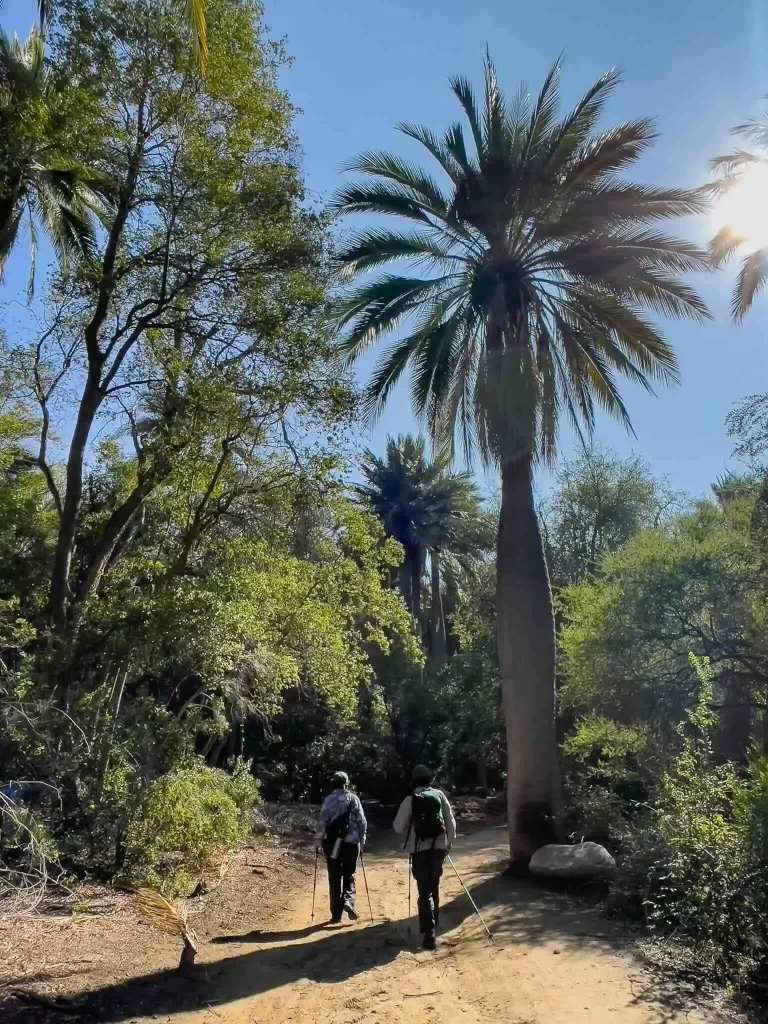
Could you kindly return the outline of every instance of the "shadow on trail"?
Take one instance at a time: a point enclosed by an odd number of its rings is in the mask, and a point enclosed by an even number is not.
[[[296,930],[217,937],[211,941],[218,944],[255,943],[257,947],[218,961],[199,964],[189,976],[170,970],[155,972],[90,991],[86,1006],[79,1008],[79,1013],[107,1024],[123,1024],[145,1015],[161,1017],[211,1006],[219,1011],[229,1003],[302,980],[326,983],[342,982],[371,969],[384,966],[418,948],[418,932],[414,919],[410,939],[404,919],[357,926],[330,927],[322,937],[315,937],[324,925],[311,925]],[[457,936],[454,931],[474,913],[463,890],[445,901],[441,909],[445,949],[484,943],[490,956],[521,944],[530,945],[556,940],[564,951],[570,946],[594,945],[604,948],[613,944],[615,932],[588,907],[561,894],[543,891],[531,882],[514,881],[495,876],[471,886],[472,894],[496,938],[495,949],[484,938],[479,921]],[[17,1006],[3,1024],[30,1024],[30,1008]],[[68,1019],[48,1011],[45,1021]],[[446,874],[446,889],[456,890],[450,879]],[[261,943],[287,942],[283,945],[262,947]]]
[[[328,927],[326,921],[309,925],[303,928],[274,931],[253,930],[241,935],[224,935],[215,937],[210,940],[212,944],[242,944],[267,942],[290,941],[310,936]]]

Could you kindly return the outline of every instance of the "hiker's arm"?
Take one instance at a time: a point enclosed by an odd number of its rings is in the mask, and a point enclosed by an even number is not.
[[[455,841],[456,835],[456,823],[452,808],[446,796],[441,791],[441,800],[443,813],[446,829],[446,838],[449,845]]]
[[[393,825],[394,830],[400,834],[404,834],[407,830],[410,822],[411,814],[411,797],[406,797],[402,802],[395,818]]]

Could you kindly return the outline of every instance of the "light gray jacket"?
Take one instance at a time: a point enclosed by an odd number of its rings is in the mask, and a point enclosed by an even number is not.
[[[444,834],[437,837],[433,844],[431,839],[418,841],[411,827],[411,795],[407,796],[402,802],[396,816],[393,827],[396,832],[401,835],[408,835],[408,841],[405,849],[410,853],[418,852],[431,849],[442,850],[448,850],[456,838],[456,824],[454,815],[448,799],[442,791],[435,790],[440,796],[446,830]],[[426,788],[435,788],[419,786],[413,792],[418,793]]]

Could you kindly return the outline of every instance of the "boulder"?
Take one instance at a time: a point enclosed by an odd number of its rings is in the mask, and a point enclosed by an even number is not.
[[[532,874],[538,877],[560,880],[577,880],[582,881],[608,878],[615,870],[615,860],[603,846],[592,842],[585,842],[572,845],[551,844],[541,847],[533,854],[528,868]]]

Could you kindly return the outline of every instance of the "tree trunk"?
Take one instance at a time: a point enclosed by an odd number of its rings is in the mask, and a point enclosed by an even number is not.
[[[411,608],[411,612],[419,627],[420,632],[422,627],[421,588],[422,577],[424,566],[424,551],[420,548],[416,548],[413,553],[411,564],[411,583],[412,587]]]
[[[502,499],[497,548],[497,641],[507,739],[508,761],[507,797],[511,871],[524,871],[537,847],[558,840],[561,829],[561,796],[555,725],[555,638],[552,600],[542,540],[533,500],[531,461],[525,459],[502,465]]]
[[[97,371],[89,374],[80,403],[67,461],[66,474],[66,487],[54,556],[51,580],[50,608],[54,626],[59,633],[66,629],[68,603],[70,596],[69,578],[83,487],[83,465],[90,431],[103,397],[99,384],[99,377]]]
[[[715,743],[715,752],[719,759],[745,765],[749,757],[752,727],[752,708],[749,684],[743,677],[735,673],[729,673],[725,681],[723,700],[719,712],[719,728]]]
[[[430,614],[431,636],[431,651],[433,660],[436,665],[441,665],[445,664],[447,653],[446,633],[444,612],[442,600],[439,553],[435,548],[430,551],[431,577],[431,601]]]
[[[411,561],[406,551],[403,561],[399,567],[397,579],[400,592],[408,610],[412,613],[412,597],[413,591],[411,565]]]

